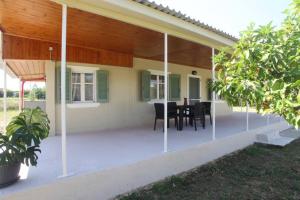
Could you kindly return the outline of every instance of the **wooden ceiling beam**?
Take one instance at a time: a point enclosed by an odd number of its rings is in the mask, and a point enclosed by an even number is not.
[[[4,33],[3,38],[3,59],[11,59],[34,60],[50,60],[50,54],[49,47],[53,47],[52,56],[52,60],[60,61],[60,44],[54,43],[37,40],[13,36]],[[67,61],[72,62],[109,65],[125,67],[132,67],[133,63],[133,55],[116,52],[100,49],[96,50],[68,45],[67,48]]]

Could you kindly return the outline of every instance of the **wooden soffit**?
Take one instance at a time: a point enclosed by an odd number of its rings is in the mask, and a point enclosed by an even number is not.
[[[18,78],[24,81],[41,80],[45,79],[45,61],[41,60],[6,60],[6,62],[12,72],[18,76]]]
[[[68,61],[102,64],[132,67],[132,57],[136,57],[163,61],[163,34],[155,31],[143,28],[130,24],[72,8],[68,8],[68,14],[67,27]],[[48,0],[0,0],[0,27],[5,34],[4,49],[4,58],[8,59],[49,59],[49,46],[53,47],[52,58],[59,60],[60,56],[61,22],[61,5],[55,3]],[[168,49],[169,55],[169,62],[186,65],[210,69],[211,67],[211,48],[178,38],[170,36]]]

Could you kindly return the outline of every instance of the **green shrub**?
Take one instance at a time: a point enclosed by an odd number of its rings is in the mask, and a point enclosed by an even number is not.
[[[0,165],[7,165],[12,164],[18,162],[24,163],[28,165],[36,166],[38,158],[37,152],[41,152],[40,147],[41,140],[45,139],[48,136],[50,128],[49,124],[50,122],[45,112],[43,112],[39,107],[34,109],[26,109],[17,116],[12,119],[6,128],[6,135],[0,134],[0,148],[3,150],[0,154]]]

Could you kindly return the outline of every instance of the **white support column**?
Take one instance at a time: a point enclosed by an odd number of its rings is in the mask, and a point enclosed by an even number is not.
[[[22,91],[22,82],[19,78],[19,112],[21,112],[22,108],[22,97],[21,99],[22,93],[21,95]]]
[[[249,131],[249,105],[247,101],[246,108],[246,131]]]
[[[213,114],[212,119],[213,117],[212,122],[212,140],[215,140],[216,139],[215,134],[215,125],[216,113],[215,102],[216,96],[215,91],[213,91],[212,96],[212,116]],[[215,51],[213,47],[212,49],[212,80],[214,84],[215,80],[215,65],[214,61]]]
[[[242,114],[243,110],[242,101],[240,99],[240,111]]]
[[[63,3],[62,8],[62,28],[61,49],[61,120],[62,148],[62,166],[63,172],[62,176],[67,176],[67,149],[66,144],[67,146],[66,139],[66,89],[66,44],[67,14],[67,5]]]
[[[164,78],[165,82],[164,87],[164,152],[166,153],[168,150],[168,126],[167,128],[168,114],[167,116],[168,110],[167,106],[168,100],[168,35],[166,32],[164,35]]]
[[[3,126],[3,131],[6,132],[6,129],[5,128],[7,124],[7,66],[5,61],[3,61],[3,79],[4,83],[3,92],[3,124],[4,128]]]

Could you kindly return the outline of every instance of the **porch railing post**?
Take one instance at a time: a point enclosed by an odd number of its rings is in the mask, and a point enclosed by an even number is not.
[[[21,112],[22,108],[22,100],[21,102],[22,98],[22,82],[19,78],[19,112]]]
[[[26,81],[23,80],[22,82],[21,91],[21,109],[24,109],[24,86]]]
[[[63,175],[61,176],[67,176],[67,149],[66,144],[67,146],[66,139],[66,44],[67,14],[67,6],[66,4],[62,4],[62,28],[61,49],[61,120],[62,148],[62,163]]]
[[[4,125],[3,131],[6,132],[5,128],[7,123],[7,66],[5,61],[3,61],[3,79],[4,83],[3,88],[3,127]]]
[[[249,105],[247,101],[246,108],[246,131],[249,131]]]
[[[165,80],[164,89],[164,152],[167,152],[168,150],[168,129],[167,125],[168,117],[168,105],[167,107],[168,99],[168,34],[166,33],[164,33],[164,82]]]
[[[215,140],[216,139],[215,134],[215,122],[216,116],[215,118],[216,114],[215,102],[216,96],[215,91],[213,91],[212,96],[212,116],[213,114],[212,119],[213,117],[212,124],[212,140]],[[214,60],[215,52],[214,48],[212,48],[212,80],[214,84],[215,80],[215,64]]]

